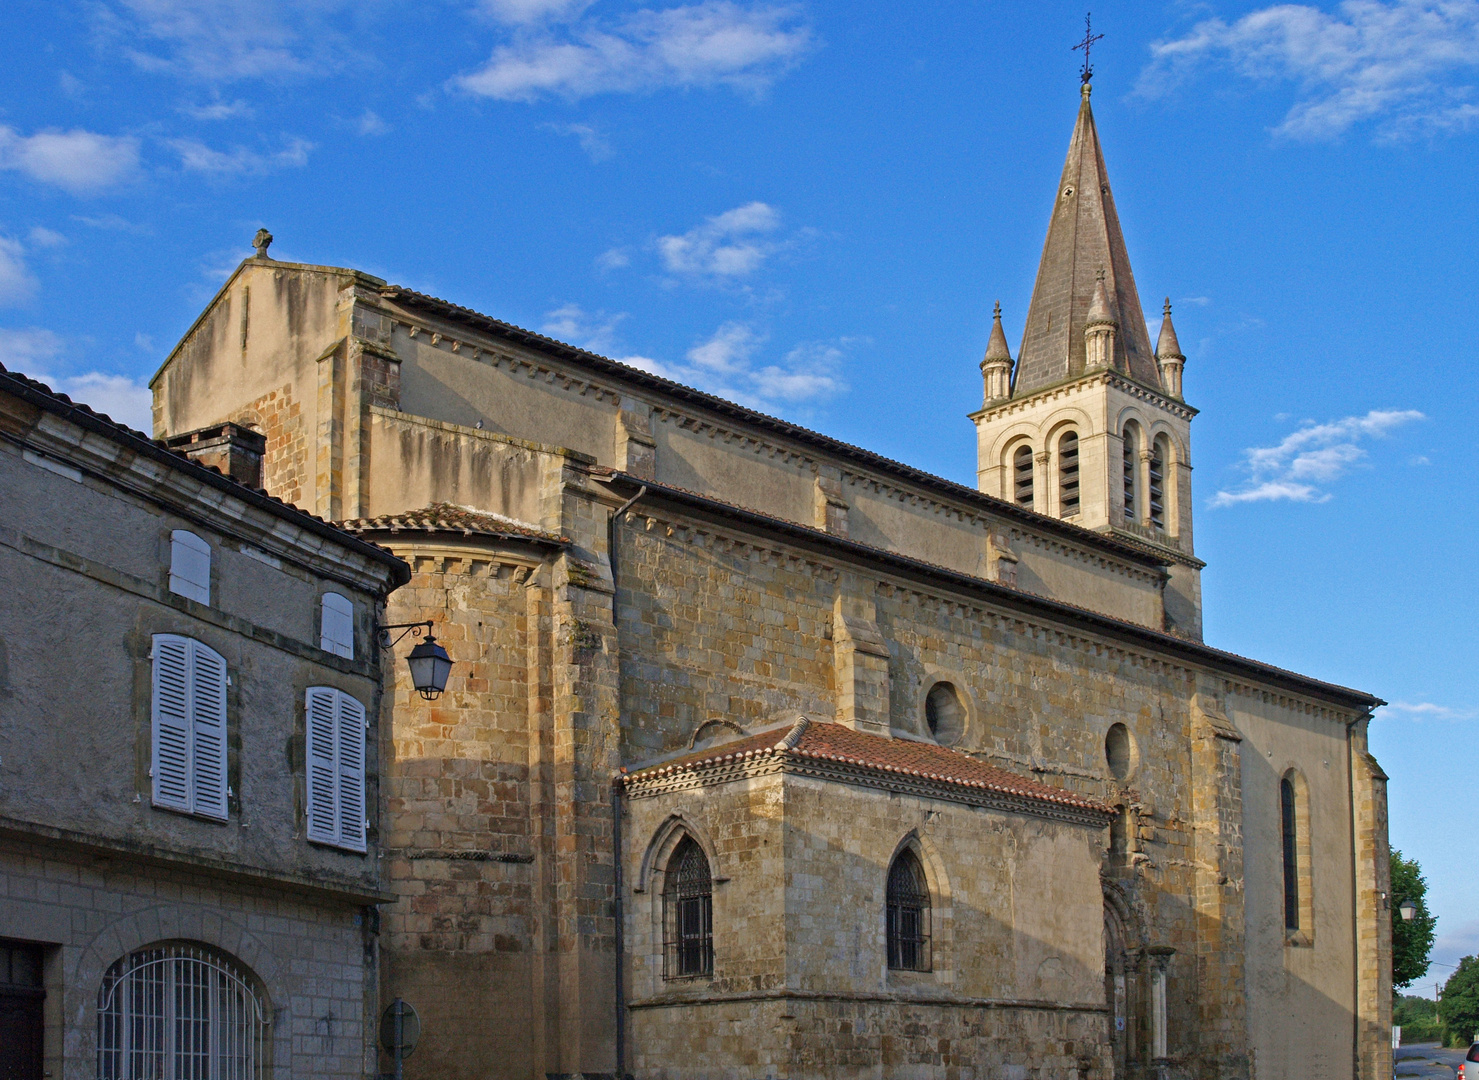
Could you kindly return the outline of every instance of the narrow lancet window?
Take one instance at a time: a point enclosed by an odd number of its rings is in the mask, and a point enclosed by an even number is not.
[[[1291,777],[1285,776],[1280,782],[1281,805],[1284,905],[1284,919],[1286,931],[1297,931],[1301,929],[1297,815],[1297,803],[1295,786]]]
[[[1157,529],[1164,531],[1166,527],[1165,496],[1165,478],[1167,463],[1167,445],[1164,437],[1157,437],[1153,442],[1149,465],[1149,515],[1151,524]]]
[[[1138,432],[1135,426],[1127,424],[1122,437],[1123,465],[1124,518],[1127,523],[1137,523],[1139,516],[1136,497],[1139,450]]]
[[[666,941],[665,946],[665,977],[671,979],[711,976],[713,972],[712,906],[712,880],[707,859],[702,848],[689,836],[680,843],[669,862],[665,892]]]
[[[1016,450],[1013,457],[1014,500],[1017,504],[1031,509],[1034,502],[1034,468],[1033,453],[1030,446],[1024,444]]]
[[[1059,441],[1060,516],[1066,518],[1078,515],[1080,507],[1079,442],[1077,434],[1072,430],[1063,435]]]
[[[890,868],[887,883],[887,934],[888,968],[898,970],[927,971],[931,969],[930,946],[930,896],[922,865],[913,851],[905,850],[899,854]]]

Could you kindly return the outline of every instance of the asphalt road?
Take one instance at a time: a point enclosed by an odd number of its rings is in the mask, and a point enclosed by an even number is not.
[[[1452,1080],[1464,1058],[1466,1050],[1458,1049],[1451,1050],[1442,1048],[1436,1043],[1403,1045],[1395,1051],[1395,1076],[1401,1080]]]

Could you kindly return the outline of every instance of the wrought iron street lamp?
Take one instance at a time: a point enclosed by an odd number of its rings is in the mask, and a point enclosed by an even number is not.
[[[436,640],[432,632],[433,622],[427,621],[418,623],[380,625],[375,628],[380,646],[390,650],[408,634],[423,638],[412,650],[407,658],[414,688],[425,700],[436,700],[445,690],[452,664],[447,652]],[[392,630],[402,630],[400,634],[391,639]]]

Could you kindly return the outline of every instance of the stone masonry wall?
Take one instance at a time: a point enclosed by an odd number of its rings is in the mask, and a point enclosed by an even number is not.
[[[224,882],[197,869],[145,867],[125,859],[68,854],[57,845],[18,840],[0,840],[0,936],[51,944],[45,961],[47,1075],[66,1080],[87,1080],[96,1075],[97,1003],[102,977],[112,962],[142,947],[162,941],[200,942],[231,954],[261,982],[271,1022],[268,1077],[283,1080],[307,1076],[359,1080],[373,1069],[373,1018],[365,1014],[373,1003],[375,948],[359,906],[311,901],[280,889]]]

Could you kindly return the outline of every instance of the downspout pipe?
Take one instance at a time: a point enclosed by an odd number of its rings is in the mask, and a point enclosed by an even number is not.
[[[614,982],[616,1080],[626,1080],[626,1027],[624,981],[624,930],[621,823],[622,819],[622,779],[619,774],[612,778],[611,800],[613,851]],[[619,594],[617,584],[617,569],[618,561],[616,540],[618,521],[649,490],[644,484],[638,492],[612,513],[608,521],[608,560],[611,576],[613,602],[612,619],[613,631],[619,642]]]

